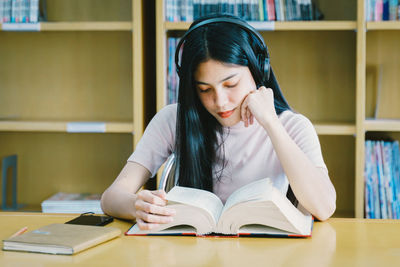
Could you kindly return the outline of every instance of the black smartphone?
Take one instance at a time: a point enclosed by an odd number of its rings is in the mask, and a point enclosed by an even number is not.
[[[105,215],[81,214],[83,215],[81,215],[71,220],[66,222],[66,224],[76,224],[83,225],[102,226],[107,225],[107,224],[112,222],[113,221],[113,217]]]

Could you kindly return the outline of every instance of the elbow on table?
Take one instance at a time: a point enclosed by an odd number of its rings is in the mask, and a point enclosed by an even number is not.
[[[334,213],[336,209],[336,201],[335,201],[331,203],[326,207],[320,211],[313,215],[320,221],[325,221],[331,217]]]
[[[104,191],[101,197],[100,203],[102,211],[105,213],[103,214],[109,214],[107,210],[107,191],[108,190]]]

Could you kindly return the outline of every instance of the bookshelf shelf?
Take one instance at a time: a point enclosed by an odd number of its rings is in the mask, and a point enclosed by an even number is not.
[[[356,132],[356,128],[355,124],[347,123],[348,124],[332,123],[314,123],[314,126],[318,135],[354,135]]]
[[[285,22],[250,22],[251,25],[260,31],[267,31],[271,30],[278,31],[324,31],[333,30],[337,31],[344,30],[355,30],[357,25],[356,21],[295,21],[287,21]],[[189,22],[164,22],[164,28],[166,31],[175,30],[177,31],[182,30],[187,30],[191,23]]]
[[[145,0],[70,0],[66,1],[47,1],[47,21],[29,25],[14,25],[0,24],[0,159],[5,156],[16,154],[18,158],[18,183],[19,201],[30,206],[37,206],[45,199],[59,191],[76,192],[102,193],[113,181],[138,142],[144,130],[146,114],[145,103],[146,93],[143,88],[144,79],[143,20],[146,15],[144,4]],[[5,31],[14,28],[23,32]],[[31,32],[36,30],[44,33]]]
[[[133,26],[132,22],[99,22],[42,22],[34,24],[41,31],[133,31]],[[0,30],[3,30],[3,26],[4,25],[0,24]],[[19,24],[23,27],[25,24]]]
[[[0,121],[0,132],[67,132],[68,122],[54,121]],[[133,133],[133,124],[130,122],[104,122],[105,129],[105,133]]]
[[[395,132],[399,132],[400,130],[400,119],[369,119],[365,120],[364,125],[366,131],[376,131]]]
[[[367,22],[366,25],[366,29],[369,30],[400,30],[400,21],[380,21],[378,22]]]
[[[133,30],[132,22],[45,22],[41,24],[41,30],[46,31],[129,31]]]

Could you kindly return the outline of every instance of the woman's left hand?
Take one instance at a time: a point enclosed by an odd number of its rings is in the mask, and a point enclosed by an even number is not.
[[[244,121],[246,127],[254,123],[254,117],[259,123],[265,127],[267,124],[278,118],[275,110],[274,101],[274,97],[272,89],[262,86],[257,90],[251,91],[244,99],[241,106],[241,120]]]

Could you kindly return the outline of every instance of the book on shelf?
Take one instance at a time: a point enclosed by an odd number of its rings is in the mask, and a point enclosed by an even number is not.
[[[399,18],[400,12],[400,1],[396,0],[365,0],[365,16],[367,21],[391,21],[398,20],[400,17]]]
[[[400,159],[399,142],[397,141],[392,142],[388,141],[377,141],[367,140],[365,143],[365,168],[364,172],[365,186],[365,217],[371,219],[400,219]]]
[[[311,236],[313,221],[313,217],[301,207],[297,208],[277,189],[273,186],[272,182],[269,178],[265,178],[241,187],[231,194],[224,205],[216,195],[208,191],[198,189],[176,186],[169,191],[167,195],[167,206],[176,210],[173,222],[165,224],[161,224],[156,228],[152,230],[141,230],[136,223],[124,234],[129,235],[195,235],[199,236],[210,235],[251,236],[274,236],[297,237],[306,237]]]
[[[4,240],[3,241],[3,250],[31,252],[54,254],[72,255],[99,244],[120,236],[121,230],[114,227],[109,227],[93,226],[69,224],[50,224],[29,232]]]
[[[37,23],[39,14],[39,0],[0,0],[0,23],[11,23],[9,22],[16,23]]]
[[[240,17],[245,20],[254,21],[278,21],[301,20],[312,20],[321,19],[321,14],[313,10],[316,8],[312,0],[245,0],[241,1],[229,0],[222,0],[218,1],[210,0],[183,0],[179,1],[173,0],[164,0],[165,20],[174,22],[181,21],[193,21],[203,16],[218,13],[228,13]]]
[[[59,192],[45,200],[41,204],[43,214],[44,213],[79,213],[92,212],[98,214],[103,214],[100,202],[101,196],[100,194],[78,193],[69,193]]]

